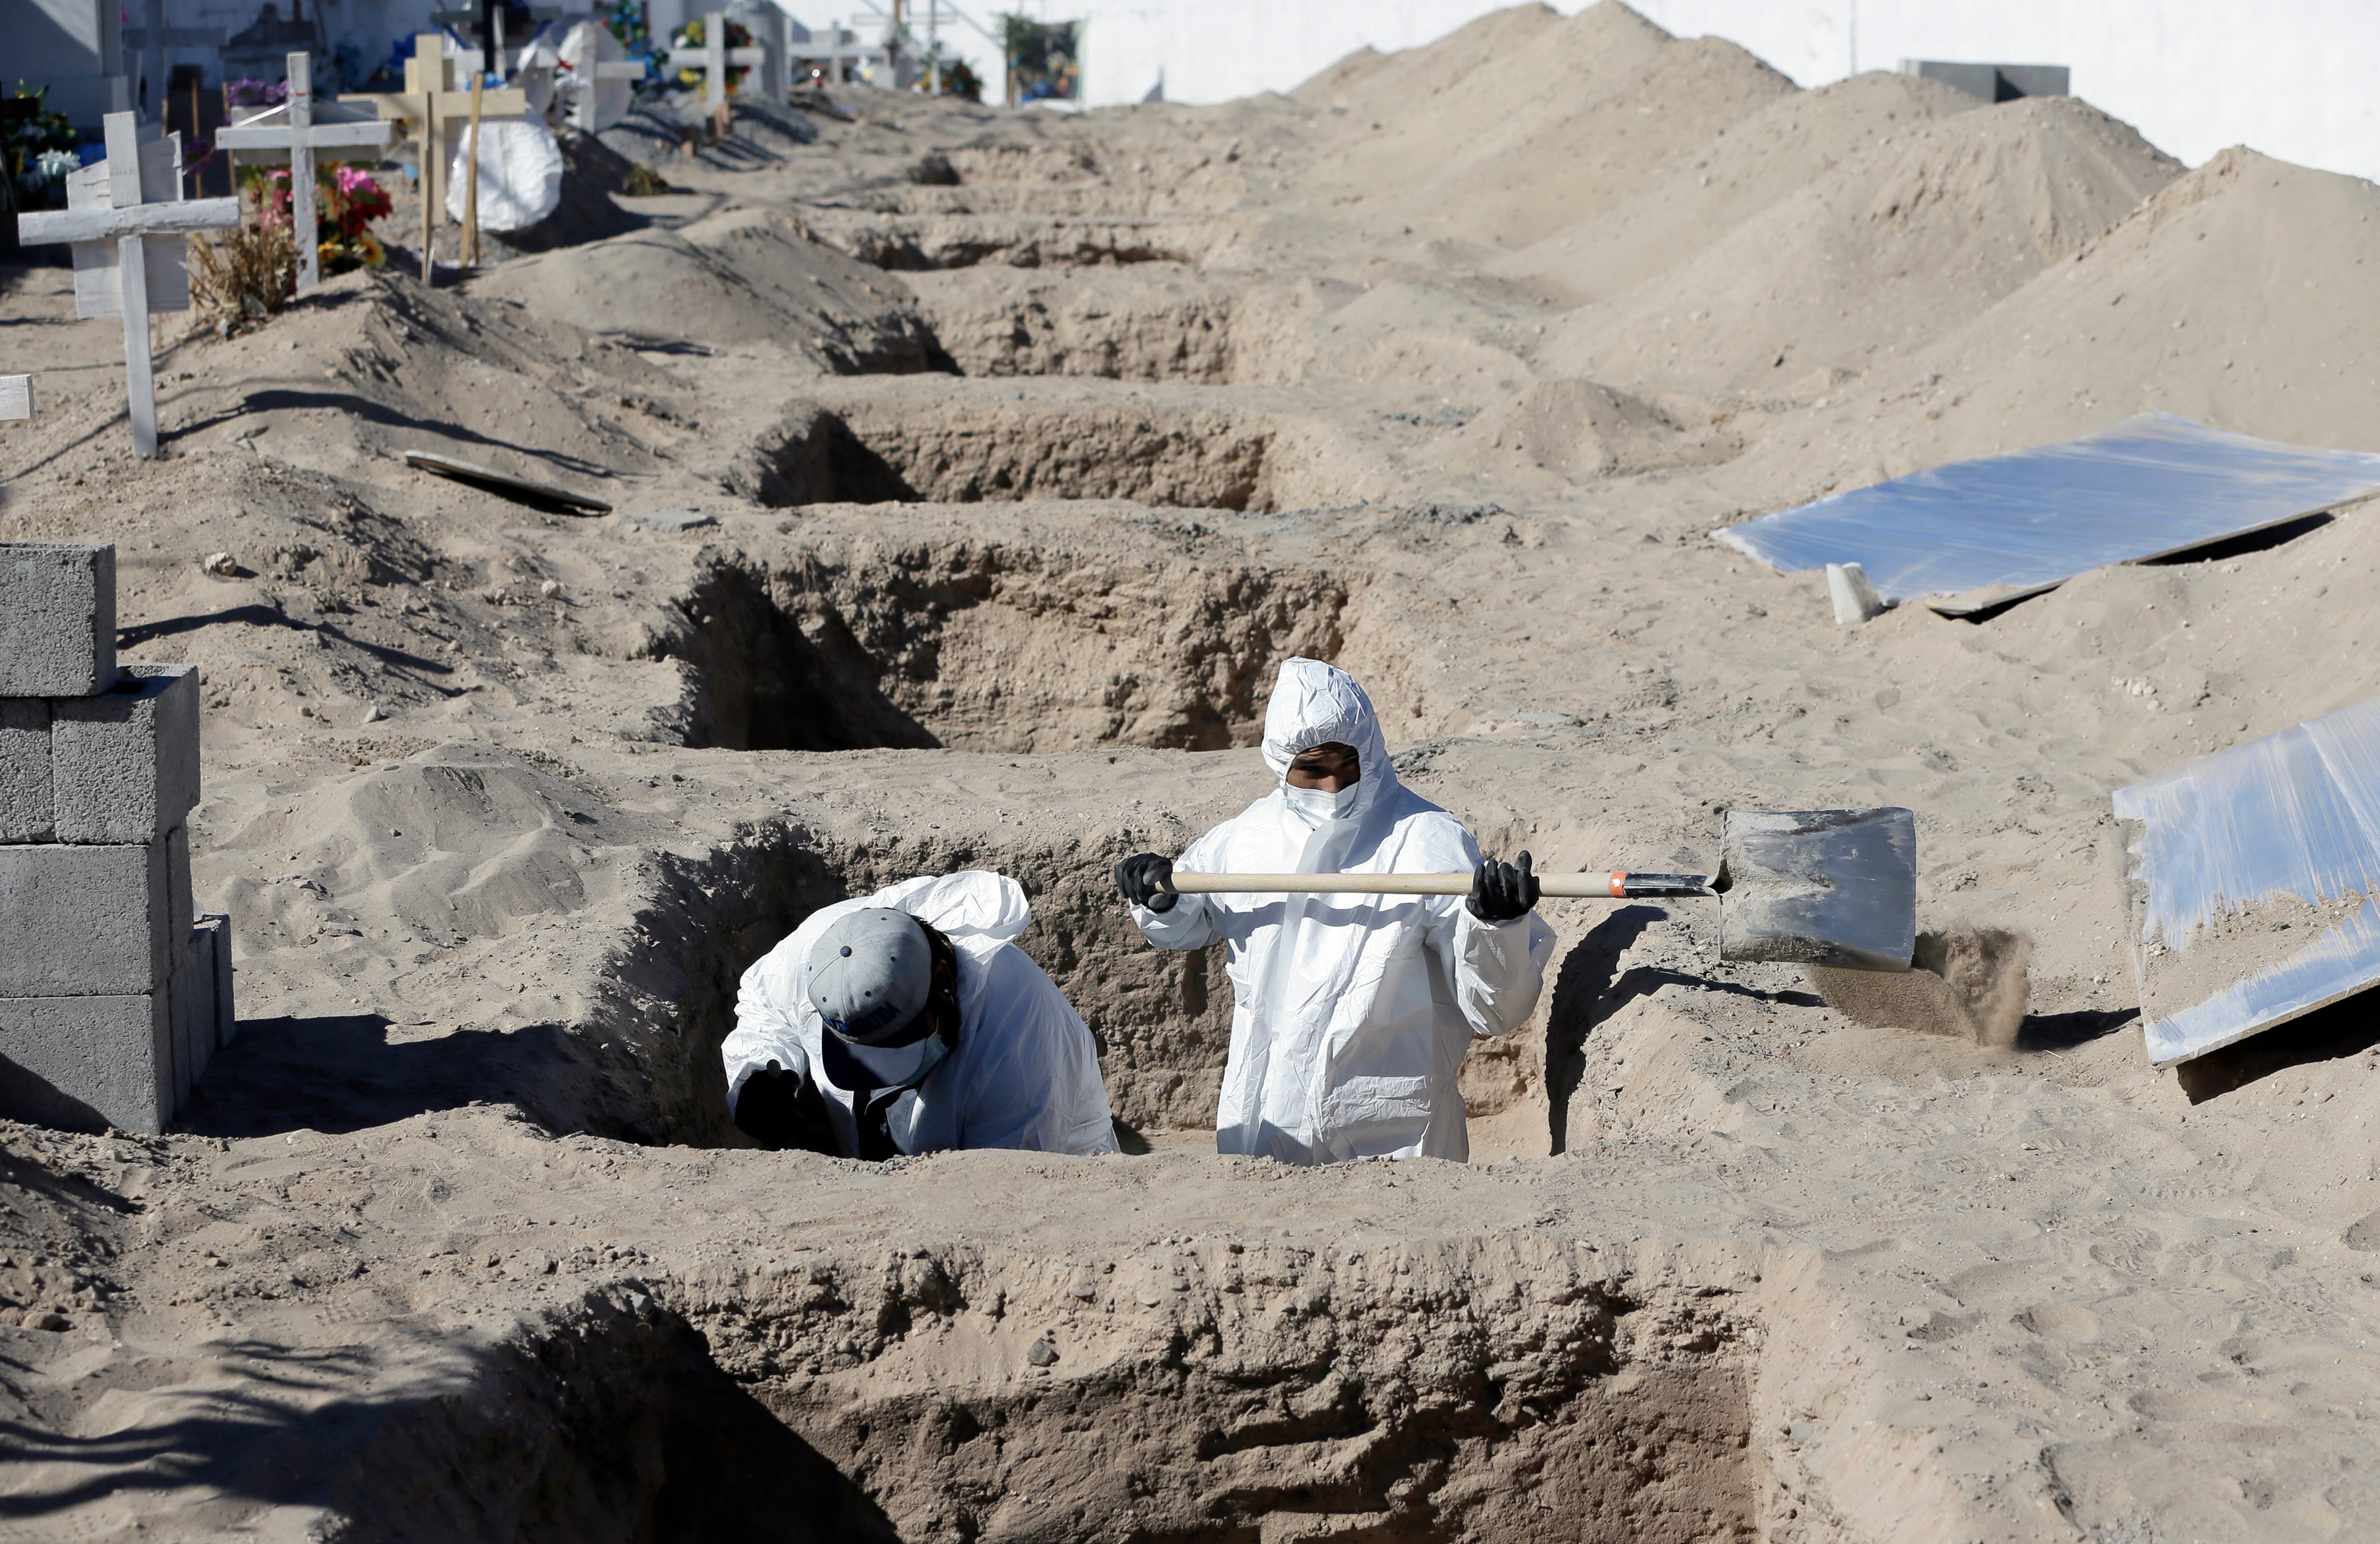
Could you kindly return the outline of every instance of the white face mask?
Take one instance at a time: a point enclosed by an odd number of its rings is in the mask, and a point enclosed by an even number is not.
[[[940,1034],[931,1034],[905,1047],[872,1048],[845,1041],[844,1048],[852,1057],[879,1079],[879,1088],[899,1087],[919,1079],[934,1062],[939,1062],[944,1047]]]
[[[1311,824],[1347,818],[1365,785],[1359,781],[1333,794],[1319,789],[1301,787],[1283,783],[1282,791],[1287,806]]]

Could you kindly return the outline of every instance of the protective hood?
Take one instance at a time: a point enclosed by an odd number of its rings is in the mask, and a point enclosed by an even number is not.
[[[1354,748],[1361,773],[1353,799],[1337,815],[1338,821],[1353,820],[1381,802],[1397,783],[1376,711],[1363,688],[1349,674],[1329,663],[1294,656],[1282,664],[1268,705],[1261,750],[1268,765],[1286,791],[1285,775],[1295,756],[1318,745],[1336,742]]]
[[[899,1091],[883,1110],[886,1132],[903,1153],[957,1148],[1010,1148],[1082,1153],[1114,1151],[1115,1140],[1091,1034],[1052,981],[1012,942],[1031,922],[1030,904],[1014,880],[984,870],[915,878],[820,908],[746,972],[739,985],[736,1027],[721,1048],[732,1114],[747,1079],[771,1063],[814,1079],[842,1152],[859,1154],[861,1109]],[[861,1052],[825,1029],[808,991],[808,967],[820,938],[842,918],[871,906],[901,910],[945,933],[956,951],[962,1027],[954,1046],[935,1035],[919,1043],[915,1062]]]
[[[965,870],[947,875],[920,877],[892,884],[865,898],[865,906],[898,909],[925,921],[949,937],[955,946],[979,955],[1019,936],[1031,922],[1030,906],[1020,885],[1004,875],[979,870]]]

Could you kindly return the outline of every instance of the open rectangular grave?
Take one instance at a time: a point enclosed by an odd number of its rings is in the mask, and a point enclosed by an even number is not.
[[[546,1328],[480,1356],[468,1388],[396,1410],[385,1440],[419,1462],[395,1470],[365,1465],[337,1487],[355,1539],[396,1538],[395,1512],[438,1520],[452,1538],[905,1540],[912,1544],[1090,1539],[1179,1544],[1322,1538],[1420,1544],[1718,1544],[1757,1538],[1762,1455],[1751,1439],[1749,1316],[1740,1283],[1638,1274],[1614,1249],[1512,1234],[1400,1242],[1370,1252],[1213,1237],[1065,1255],[973,1246],[761,1249],[757,1261],[699,1286],[658,1270],[549,1314]],[[388,1504],[418,1468],[452,1463],[462,1488],[396,1510]]]
[[[1336,658],[1345,643],[1345,614],[1361,578],[1266,564],[1240,551],[1086,517],[1056,541],[1024,530],[1006,538],[973,535],[948,522],[919,520],[880,535],[833,535],[707,553],[678,609],[686,625],[654,650],[692,664],[698,682],[695,742],[743,749],[959,748],[1026,752],[1125,744],[1205,751],[1257,742],[1269,678],[1286,657]]]
[[[1220,221],[1155,219],[1099,213],[1074,216],[1032,213],[906,214],[818,211],[806,222],[814,237],[877,268],[898,272],[915,272],[996,263],[1019,268],[1067,268],[1160,263],[1196,264],[1230,242],[1233,232]]]
[[[1157,506],[1263,511],[1290,505],[1272,458],[1277,431],[1267,416],[1175,404],[1032,404],[972,395],[911,402],[879,396],[829,406],[799,403],[744,459],[733,479],[757,502],[781,508],[824,503],[974,502],[1066,499],[1123,499]]]
[[[1179,954],[1148,948],[1116,899],[1110,869],[1128,852],[1119,834],[1091,834],[1059,842],[1022,835],[1012,843],[957,829],[853,838],[780,823],[695,862],[674,863],[606,973],[614,990],[579,1036],[588,1053],[633,1072],[599,1125],[630,1140],[707,1146],[749,1146],[729,1118],[718,1049],[734,1028],[740,976],[816,909],[919,874],[986,868],[1017,881],[1031,898],[1033,922],[1016,944],[1048,972],[1091,1028],[1114,1116],[1129,1130],[1196,1130],[1211,1124],[1228,1047],[1232,997],[1220,950]]]

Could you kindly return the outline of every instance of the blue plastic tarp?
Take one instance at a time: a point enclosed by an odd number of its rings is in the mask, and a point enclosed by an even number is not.
[[[1718,539],[1784,572],[1820,568],[1829,563],[1859,563],[1887,602],[1957,594],[1993,585],[2035,590],[2098,566],[2158,557],[2296,518],[2380,490],[2380,455],[2285,444],[2215,430],[2173,415],[2151,412],[2089,437],[2008,455],[1960,462],[1844,493],[1713,532]]]

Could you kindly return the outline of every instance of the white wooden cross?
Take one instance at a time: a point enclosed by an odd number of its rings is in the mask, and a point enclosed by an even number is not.
[[[672,67],[700,69],[705,75],[705,103],[715,116],[726,108],[729,70],[734,67],[761,67],[766,61],[766,51],[759,47],[729,48],[727,44],[727,23],[724,12],[708,11],[704,22],[704,41],[698,51],[671,50]]]
[[[857,33],[844,28],[838,18],[830,27],[808,33],[804,38],[795,42],[790,50],[795,61],[825,62],[830,84],[842,84],[844,65],[847,61],[859,61],[871,56],[875,50],[859,41]]]
[[[32,377],[29,374],[0,376],[0,421],[26,421],[35,417],[31,385]]]
[[[601,91],[603,81],[637,82],[644,79],[648,68],[642,62],[626,59],[614,37],[599,23],[589,21],[573,25],[556,53],[565,70],[558,75],[559,90],[565,103],[565,116],[572,127],[587,134],[609,128],[625,115],[618,109],[616,94]]]
[[[445,55],[443,33],[418,34],[415,55],[406,62],[405,92],[346,95],[341,102],[376,103],[381,118],[402,122],[419,148],[424,219],[423,247],[426,274],[432,232],[445,217],[444,180],[450,136],[472,116],[472,92],[457,87],[452,62]],[[518,118],[527,113],[527,96],[519,89],[482,90],[479,112],[485,120]]]
[[[103,117],[106,160],[67,176],[67,210],[18,215],[18,237],[23,244],[72,243],[78,317],[122,316],[125,334],[128,411],[137,455],[146,458],[157,452],[157,428],[149,322],[151,311],[188,310],[189,299],[185,237],[200,232],[236,229],[241,222],[237,197],[184,201],[180,191],[180,140],[177,134],[139,144],[133,113],[110,113]]]
[[[301,52],[286,55],[288,96],[283,104],[216,133],[216,147],[228,151],[265,151],[267,160],[287,159],[291,168],[291,213],[298,256],[296,288],[301,293],[317,286],[320,276],[316,211],[315,152],[322,150],[387,147],[395,135],[395,125],[383,121],[340,121],[315,123],[310,79],[310,55]]]

